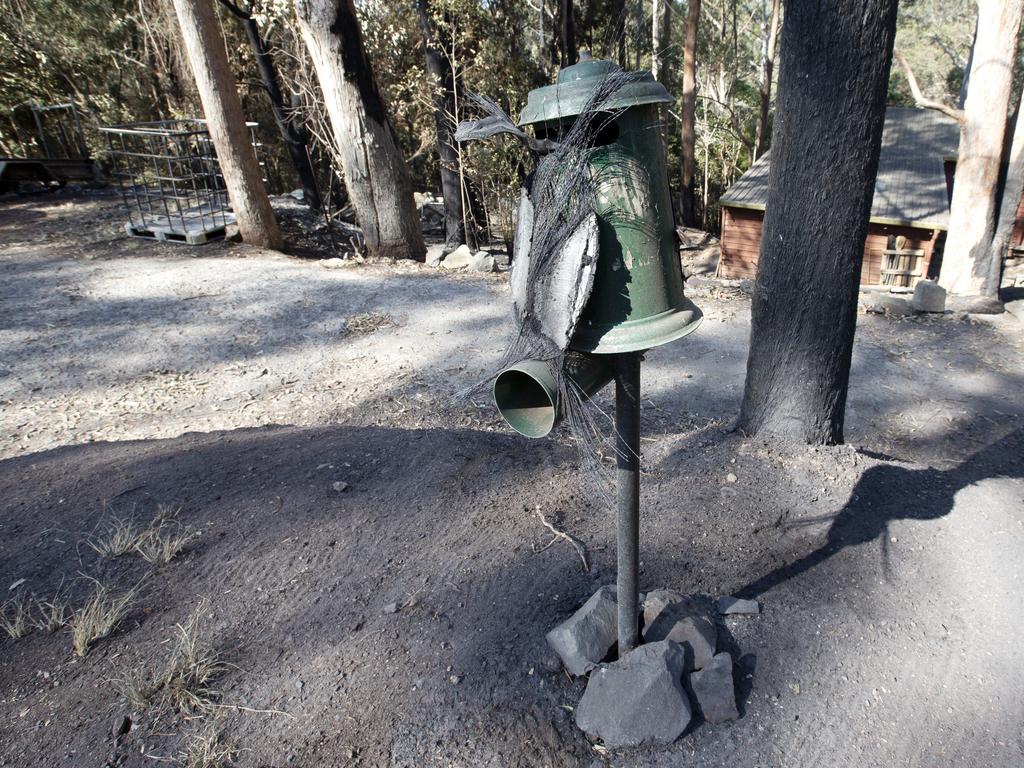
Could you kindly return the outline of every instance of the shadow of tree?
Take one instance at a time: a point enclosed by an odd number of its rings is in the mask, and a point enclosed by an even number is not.
[[[879,540],[884,572],[889,574],[889,525],[896,520],[937,520],[952,511],[957,492],[984,479],[1000,476],[1024,477],[1024,429],[1018,428],[978,451],[952,469],[942,470],[933,468],[917,469],[891,464],[880,465],[868,469],[855,485],[845,505],[833,515],[802,520],[788,527],[810,526],[832,520],[825,543],[806,555],[760,576],[737,590],[736,594],[745,598],[754,598],[789,580],[809,571],[846,548]]]

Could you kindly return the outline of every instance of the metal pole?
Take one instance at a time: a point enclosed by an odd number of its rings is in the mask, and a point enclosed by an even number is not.
[[[617,515],[617,570],[618,652],[620,658],[636,646],[638,638],[639,528],[639,494],[640,460],[639,419],[640,370],[641,352],[615,354],[616,384]]]

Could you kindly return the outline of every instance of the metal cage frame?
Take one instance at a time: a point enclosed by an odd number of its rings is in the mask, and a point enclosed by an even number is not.
[[[112,166],[112,175],[118,179],[128,219],[125,229],[131,236],[193,244],[199,244],[224,237],[227,226],[235,221],[214,146],[204,119],[174,119],[100,127],[100,132],[105,135]],[[255,133],[258,123],[247,122],[254,150],[259,148]]]

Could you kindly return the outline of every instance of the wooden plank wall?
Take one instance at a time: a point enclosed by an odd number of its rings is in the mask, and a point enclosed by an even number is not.
[[[729,279],[755,278],[759,252],[763,215],[763,211],[723,207],[720,276]],[[880,283],[884,249],[888,247],[889,235],[907,237],[906,249],[920,249],[924,251],[922,273],[927,275],[939,231],[930,229],[870,224],[866,241],[861,277],[861,285],[875,285]]]
[[[754,278],[760,247],[763,212],[754,210],[727,207],[723,206],[722,236],[720,240],[721,254],[719,276],[730,279]]]

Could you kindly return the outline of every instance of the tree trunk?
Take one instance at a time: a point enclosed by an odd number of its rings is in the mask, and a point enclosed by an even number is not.
[[[667,0],[652,0],[651,29],[652,42],[651,55],[651,72],[654,78],[661,81],[663,66],[663,53],[667,46],[666,33],[669,28],[667,21],[669,14],[665,6]]]
[[[855,326],[860,273],[878,163],[896,19],[897,0],[788,0],[782,34],[783,51],[766,209],[752,310],[752,329],[743,400],[738,428],[749,435],[768,431],[795,440],[826,444],[841,443]]]
[[[611,16],[613,20],[613,40],[617,49],[617,62],[623,69],[627,68],[625,40],[625,0],[611,0],[610,9]]]
[[[987,277],[988,282],[998,291],[1003,259],[1006,254],[1015,223],[1018,209],[1024,190],[1024,112],[1024,93],[1018,105],[1012,141],[1009,151],[1007,169],[1001,197],[998,220],[988,259],[990,273]]]
[[[194,76],[211,138],[217,153],[219,165],[242,238],[247,242],[264,247],[278,249],[282,246],[282,237],[263,184],[259,166],[244,117],[236,85],[230,71],[222,31],[211,0],[173,0],[186,51]]]
[[[451,64],[438,48],[429,9],[429,0],[418,0],[420,19],[424,36],[427,71],[435,81],[432,99],[440,160],[440,175],[445,214],[445,249],[453,249],[465,242],[462,194],[458,170],[459,157],[453,142],[455,111],[454,75]]]
[[[770,111],[770,102],[777,36],[781,10],[781,0],[773,0],[772,9],[763,55],[760,88],[760,108],[756,131],[754,159],[763,155],[767,145],[768,135],[768,123]]]
[[[575,28],[573,0],[559,0],[559,39],[561,55],[560,66],[564,68],[575,64],[578,57]]]
[[[953,185],[948,234],[943,256],[939,282],[951,293],[963,296],[996,296],[999,287],[992,279],[991,255],[998,211],[998,192],[1017,39],[1024,0],[979,0],[978,23],[968,91],[964,106],[958,158]]]
[[[330,120],[347,190],[363,233],[366,250],[373,257],[424,259],[425,248],[407,166],[397,143],[386,112],[386,106],[375,81],[352,0],[297,0],[295,6],[298,25],[316,70]]]
[[[260,33],[258,25],[252,14],[229,0],[219,0],[222,6],[239,19],[242,24],[255,59],[262,84],[269,100],[275,121],[303,191],[304,201],[312,210],[321,210],[322,204],[315,174],[308,151],[308,133],[295,114],[286,107],[279,77],[270,52]]]
[[[689,0],[685,32],[682,86],[681,127],[681,178],[680,207],[682,223],[687,226],[693,227],[698,225],[696,213],[695,190],[695,146],[696,142],[695,123],[696,93],[696,56],[697,36],[701,7],[701,0]]]
[[[304,201],[312,210],[321,210],[322,204],[315,174],[308,151],[308,134],[295,112],[290,112],[286,106],[276,69],[270,52],[260,34],[257,22],[251,15],[247,14],[241,20],[254,56],[263,86],[271,106],[275,121],[303,191]]]

